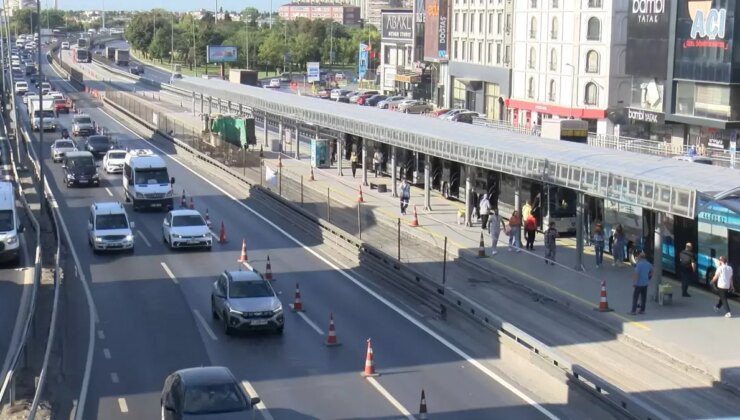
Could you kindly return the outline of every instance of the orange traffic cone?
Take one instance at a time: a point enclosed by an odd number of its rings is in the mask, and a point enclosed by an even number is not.
[[[246,249],[246,243],[244,238],[243,240],[241,254],[238,260],[237,261],[241,263],[244,263],[248,262],[247,254]]]
[[[270,258],[268,254],[267,259],[265,271],[265,279],[268,280],[272,280],[273,278],[272,274]]]
[[[219,243],[223,244],[227,242],[227,241],[224,222],[222,221],[219,233]]]
[[[330,313],[330,321],[328,331],[328,333],[325,344],[327,346],[336,346],[340,345],[340,344],[337,339],[334,322],[333,316],[333,312],[331,315]]]
[[[299,312],[303,310],[302,305],[300,292],[298,283],[296,283],[295,297],[294,302],[291,306],[291,309],[296,312]]]
[[[310,168],[310,176],[309,180],[311,181],[315,181],[314,172],[312,165]]]
[[[414,227],[418,227],[419,226],[417,210],[416,211],[416,207],[414,204],[413,211],[413,216],[410,226]]]
[[[426,403],[425,392],[423,388],[421,392],[421,397],[419,413],[418,419],[420,420],[427,419],[427,407]]]
[[[609,308],[608,304],[606,286],[604,279],[601,282],[600,300],[598,310],[600,312],[608,312],[613,310]]]
[[[360,184],[359,186],[357,199],[356,202],[359,203],[364,203],[364,201],[362,189],[362,185]]]
[[[181,200],[181,206],[182,208],[186,208],[187,206],[187,204],[185,191],[184,188],[182,193]]]
[[[191,209],[191,210],[195,208],[194,203],[192,196],[191,195],[189,205],[189,209]]]
[[[376,372],[374,366],[373,357],[373,351],[370,337],[367,340],[367,351],[366,356],[365,367],[362,376],[366,377],[377,376],[379,375]]]
[[[481,232],[479,245],[478,256],[478,257],[482,258],[486,256],[485,252],[484,239],[483,233]]]
[[[207,208],[205,214],[205,219],[207,226],[210,229],[208,230],[212,229],[212,223],[209,216],[209,212]]]

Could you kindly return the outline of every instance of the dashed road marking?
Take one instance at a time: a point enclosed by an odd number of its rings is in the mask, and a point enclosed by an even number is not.
[[[105,189],[109,196],[112,196],[110,197],[114,196],[114,195],[111,190],[107,187],[105,187]]]
[[[174,283],[179,284],[179,282],[167,265],[165,262],[161,262],[161,265],[164,270]]]
[[[103,351],[104,357],[107,359],[111,359],[111,354],[109,349],[108,348],[104,348]]]
[[[120,383],[119,382],[119,378],[117,373],[113,372],[109,375],[111,376],[111,381],[116,384]]]
[[[105,335],[103,330],[98,330],[97,333],[98,337],[100,340],[104,340],[105,339]]]
[[[197,309],[194,309],[193,311],[196,317],[205,330],[212,340],[217,341],[218,339],[217,337],[204,318]]]
[[[141,230],[137,230],[137,234],[145,243],[148,247],[152,247],[151,243],[146,237]]]
[[[296,312],[302,319],[320,335],[324,336],[324,333],[307,315],[302,312]]]
[[[118,402],[120,410],[123,413],[127,413],[128,411],[128,407],[125,398],[118,398]]]
[[[399,402],[395,398],[373,377],[366,377],[367,381],[389,402],[405,417],[410,420],[415,420],[414,416]]]
[[[274,420],[274,419],[265,405],[264,401],[260,401],[255,407],[259,411],[261,415],[264,420]],[[249,396],[253,398],[258,396],[257,392],[251,384],[246,380],[242,380],[241,384],[246,391]]]

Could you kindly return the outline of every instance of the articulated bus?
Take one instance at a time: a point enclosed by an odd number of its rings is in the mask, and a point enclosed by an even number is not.
[[[70,49],[73,62],[78,63],[91,63],[91,56],[89,50],[85,48],[74,47]]]

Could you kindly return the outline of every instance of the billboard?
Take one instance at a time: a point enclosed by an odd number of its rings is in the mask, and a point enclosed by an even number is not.
[[[369,57],[369,52],[371,48],[367,44],[361,43],[359,44],[358,65],[358,79],[363,80],[368,69]]]
[[[626,73],[634,76],[655,78],[659,80],[665,80],[667,74],[669,41],[670,5],[672,0],[630,0],[628,13],[626,59]]]
[[[425,2],[424,53],[425,60],[438,61],[445,61],[449,59],[448,43],[449,33],[448,21],[449,9],[449,5],[448,0],[426,0]]]
[[[214,63],[233,62],[237,60],[237,46],[232,46],[208,45],[207,48],[207,63]]]
[[[381,14],[381,39],[386,40],[406,41],[411,42],[413,39],[413,12],[409,11],[388,12],[384,11]]]
[[[729,83],[730,82],[740,82],[740,74],[733,77],[733,62],[738,61],[740,57],[733,58],[736,0],[701,0],[685,1],[679,1],[677,13],[674,73],[675,78]]]
[[[318,82],[320,79],[320,62],[307,62],[307,82]]]

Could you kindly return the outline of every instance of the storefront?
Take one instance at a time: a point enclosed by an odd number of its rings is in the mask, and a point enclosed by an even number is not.
[[[511,124],[518,126],[523,126],[529,128],[541,125],[542,119],[548,119],[553,117],[581,119],[589,122],[589,132],[596,132],[597,121],[602,120],[606,118],[606,110],[602,109],[578,108],[571,108],[554,105],[538,103],[520,100],[508,99],[504,103],[509,110],[511,117]]]
[[[505,111],[504,102],[508,99],[511,73],[510,69],[501,67],[487,66],[454,61],[450,61],[449,66],[452,89],[451,107],[466,109],[485,115],[488,120],[506,120],[507,116]]]

